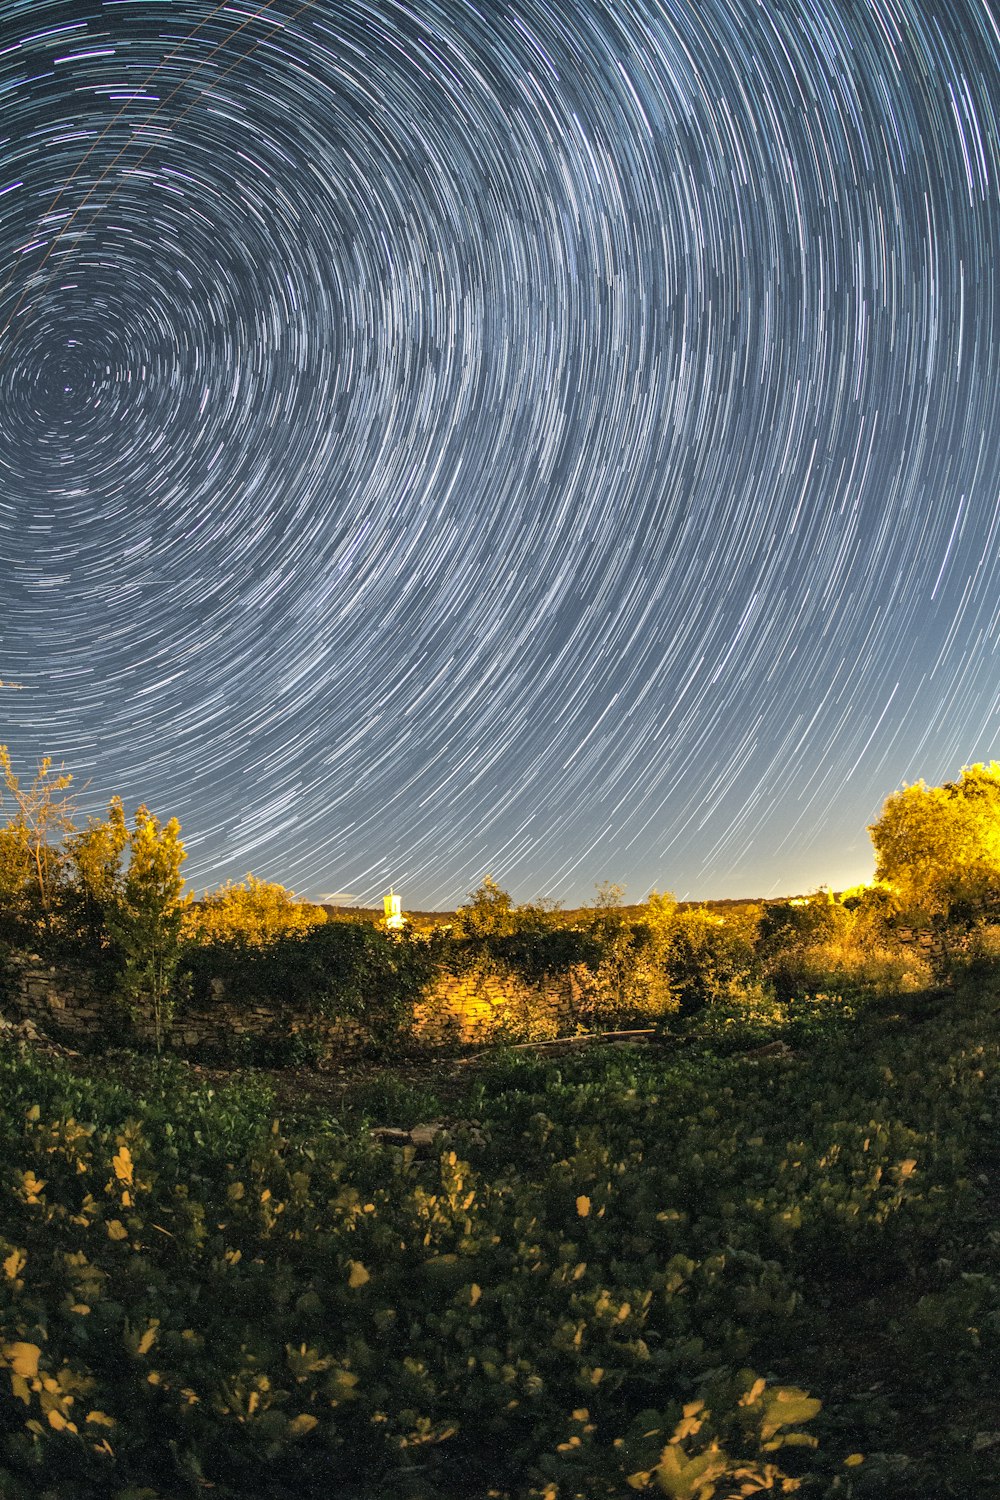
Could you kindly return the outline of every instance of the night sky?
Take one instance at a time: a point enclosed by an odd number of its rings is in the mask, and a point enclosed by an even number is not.
[[[1000,751],[1000,7],[995,0],[319,0],[0,1],[0,676],[25,685],[0,695],[0,732],[25,770],[43,752],[65,760],[96,809],[115,791],[181,820],[196,889],[251,871],[314,897],[338,891],[368,902],[394,883],[408,907],[452,906],[489,871],[521,900],[545,893],[575,905],[603,879],[690,896],[787,893],[864,878],[873,868],[865,825],[902,780],[938,781]]]

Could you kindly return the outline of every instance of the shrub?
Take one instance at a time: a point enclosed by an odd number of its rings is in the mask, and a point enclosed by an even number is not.
[[[892,940],[892,930],[885,916],[884,903],[863,899],[848,906],[820,895],[805,905],[771,903],[765,908],[758,945],[758,962],[762,975],[772,984],[780,1001],[818,992],[843,992],[880,997],[917,991],[932,983],[931,968],[922,953]]]
[[[667,959],[667,969],[672,989],[683,1015],[690,1015],[711,1004],[737,998],[750,976],[754,957],[752,942],[744,923],[731,923],[703,908],[681,912],[676,919]]]

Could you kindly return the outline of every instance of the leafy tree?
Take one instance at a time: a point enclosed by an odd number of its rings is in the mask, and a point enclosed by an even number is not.
[[[390,934],[371,924],[331,922],[319,926],[286,946],[294,945],[303,956],[304,1006],[325,1019],[356,1017],[378,1044],[390,1041],[409,1025],[417,999],[437,968],[434,945],[408,933]]]
[[[105,819],[90,818],[85,826],[68,834],[65,841],[67,879],[62,898],[63,916],[67,939],[80,945],[91,960],[109,957],[114,946],[109,923],[121,901],[124,877],[123,860],[129,845],[129,837],[122,800],[116,796],[110,800]]]
[[[474,964],[498,965],[519,975],[530,982],[536,982],[553,972],[563,972],[578,963],[596,964],[597,952],[591,933],[568,927],[560,921],[558,902],[545,899],[515,905],[509,894],[488,875],[476,891],[469,893],[468,904],[458,909],[456,926],[457,948],[448,956],[461,967],[471,957]]]
[[[185,905],[180,868],[186,857],[176,817],[163,824],[142,805],[136,811],[133,828],[128,834],[128,865],[109,923],[110,934],[121,950],[123,962],[119,983],[121,993],[136,1019],[151,1019],[157,1052],[161,1052],[174,1010],[173,980],[181,955],[180,941]]]
[[[305,933],[327,920],[323,909],[299,901],[293,893],[280,884],[261,880],[249,873],[242,883],[230,884],[187,907],[182,931],[185,939],[200,944],[228,944],[245,948],[262,949],[288,937]]]
[[[758,926],[756,949],[758,961],[765,976],[776,982],[779,998],[788,999],[787,987],[781,977],[787,968],[795,969],[801,954],[806,950],[837,939],[848,922],[848,909],[829,900],[823,891],[805,899],[765,901]]]
[[[13,809],[0,835],[0,893],[7,907],[8,919],[25,934],[50,932],[65,871],[64,839],[73,830],[74,800],[69,790],[73,777],[61,767],[55,768],[50,756],[39,761],[33,779],[26,785],[14,769],[7,745],[0,745],[0,803]]]
[[[467,939],[486,940],[507,936],[515,932],[516,924],[514,903],[509,893],[497,884],[491,875],[487,875],[476,890],[468,894],[467,904],[458,907],[456,914],[458,935]]]
[[[599,953],[596,971],[599,1010],[606,1012],[605,1020],[623,1012],[627,1014],[640,1008],[641,997],[637,971],[637,959],[641,941],[640,935],[629,920],[623,905],[625,886],[606,881],[596,885],[594,900],[590,909],[589,931]]]
[[[572,967],[585,966],[596,970],[602,952],[592,933],[577,926],[569,926],[561,919],[558,904],[545,900],[517,905],[514,911],[514,931],[491,943],[491,951],[510,969],[529,982],[539,982],[547,975],[558,973],[564,974]]]
[[[638,923],[641,928],[645,962],[651,967],[660,968],[665,966],[672,936],[677,919],[677,901],[670,892],[661,893],[653,889],[638,914]]]
[[[28,852],[21,837],[10,826],[0,827],[0,938],[15,947],[28,939],[31,928],[31,905],[29,895],[31,870]]]
[[[591,906],[592,915],[591,925],[596,934],[605,942],[612,942],[627,926],[623,905],[626,887],[622,884],[608,881],[603,881],[595,886],[595,896]]]
[[[987,766],[979,764],[963,768],[959,780],[930,788],[922,781],[897,791],[886,800],[878,819],[869,829],[876,855],[876,878],[890,886],[901,912],[923,916],[943,925],[958,919],[968,922],[1000,897],[1000,762],[993,761]]]

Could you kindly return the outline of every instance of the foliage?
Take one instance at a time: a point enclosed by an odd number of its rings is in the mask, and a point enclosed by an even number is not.
[[[773,987],[780,1001],[822,992],[879,996],[912,993],[931,985],[931,968],[922,954],[895,941],[878,896],[842,904],[822,892],[804,904],[788,902],[766,903],[761,920],[756,954],[761,975]]]
[[[15,771],[7,745],[0,745],[0,805],[12,808],[6,824],[0,831],[0,894],[9,935],[28,940],[50,928],[64,875],[65,859],[61,841],[73,826],[74,800],[69,792],[73,777],[47,757],[40,760],[33,778],[27,785]]]
[[[247,1002],[277,1003],[287,1015],[327,1020],[351,1020],[361,1022],[374,1044],[385,1045],[408,1027],[417,1000],[437,967],[439,945],[406,932],[395,937],[373,923],[330,921],[286,933],[261,947],[233,942],[188,946],[183,959],[184,978],[194,1000],[205,1004],[215,982],[220,980],[223,994]]]
[[[930,788],[922,781],[894,793],[886,800],[878,820],[869,828],[877,860],[876,877],[890,885],[900,909],[948,921],[973,919],[1000,898],[1000,761],[964,767],[957,781]]]
[[[522,928],[492,944],[492,953],[499,963],[529,983],[539,982],[549,975],[562,974],[575,967],[596,967],[600,960],[600,948],[591,934],[582,929],[554,926],[538,929]]]
[[[202,944],[233,944],[243,948],[262,949],[292,935],[305,933],[327,920],[323,908],[299,901],[293,893],[280,884],[261,880],[249,873],[242,883],[230,883],[189,905],[184,915],[183,936],[186,942]]]
[[[456,932],[459,937],[481,942],[509,936],[515,931],[516,923],[514,902],[509,893],[499,886],[492,876],[487,875],[476,890],[469,893],[466,904],[458,906],[456,913]]]
[[[916,1500],[992,1492],[992,1374],[1000,1349],[1000,1246],[975,1175],[994,1142],[1000,1045],[995,995],[976,985],[906,1026],[866,1017],[813,1031],[802,1060],[723,1058],[693,1042],[675,1056],[638,1048],[557,1059],[513,1053],[469,1082],[448,1117],[477,1120],[441,1135],[426,1157],[374,1143],[363,1128],[272,1122],[273,1101],[257,1079],[222,1093],[178,1065],[118,1064],[91,1076],[0,1049],[0,1493],[63,1500],[214,1494],[222,1500],[336,1493],[354,1497],[614,1497],[647,1492],[699,1499],[798,1491],[837,1500]],[[372,1085],[372,1106],[413,1116],[438,1101]]]
[[[984,977],[989,976],[1000,964],[1000,923],[981,922],[976,925],[969,934],[964,956],[966,964]]]
[[[71,951],[75,948],[83,959],[92,963],[109,959],[116,967],[120,956],[115,949],[109,922],[121,899],[123,883],[123,861],[129,846],[129,835],[123,805],[119,797],[110,800],[105,819],[90,818],[82,829],[73,828],[65,837],[67,879],[62,893],[61,912],[64,946]]]
[[[593,971],[593,980],[585,982],[577,1013],[577,1024],[589,1027],[597,1025],[627,1025],[636,1020],[644,1009],[645,992],[638,974],[638,953],[645,935],[637,929],[623,907],[624,886],[606,881],[595,886],[595,897],[588,911],[584,930],[589,938],[594,954],[589,966]]]
[[[637,920],[642,929],[643,937],[642,941],[647,961],[659,968],[665,968],[678,914],[677,902],[672,894],[653,889],[640,909]]]
[[[174,1010],[173,980],[181,955],[180,939],[184,908],[181,866],[186,857],[176,818],[163,824],[142,805],[136,811],[133,829],[127,834],[128,864],[108,920],[109,930],[122,955],[123,962],[118,982],[121,994],[136,1020],[151,1022],[157,1052],[161,1052]]]
[[[601,958],[601,945],[590,929],[566,925],[555,903],[540,901],[515,905],[511,896],[488,875],[477,890],[469,894],[468,904],[457,909],[454,938],[438,945],[442,963],[458,972],[507,972],[533,985],[547,976],[566,973],[570,968],[585,965],[596,968]]]
[[[733,999],[750,977],[754,956],[753,944],[744,922],[734,923],[703,908],[696,908],[677,913],[667,958],[667,969],[672,990],[678,1001],[682,1015],[691,1015],[711,1004]]]
[[[315,978],[310,990],[311,1002],[317,1013],[329,1017],[349,1016],[362,1020],[376,1041],[386,1041],[397,1035],[411,1021],[413,1005],[434,971],[434,945],[408,933],[389,934],[375,926],[353,923],[331,923],[314,929],[302,942],[308,969]]]

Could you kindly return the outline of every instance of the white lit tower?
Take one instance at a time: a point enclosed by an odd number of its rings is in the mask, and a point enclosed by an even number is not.
[[[403,930],[406,920],[401,910],[401,897],[391,888],[389,893],[383,897],[384,913],[384,923],[387,930],[391,932],[399,932]]]

